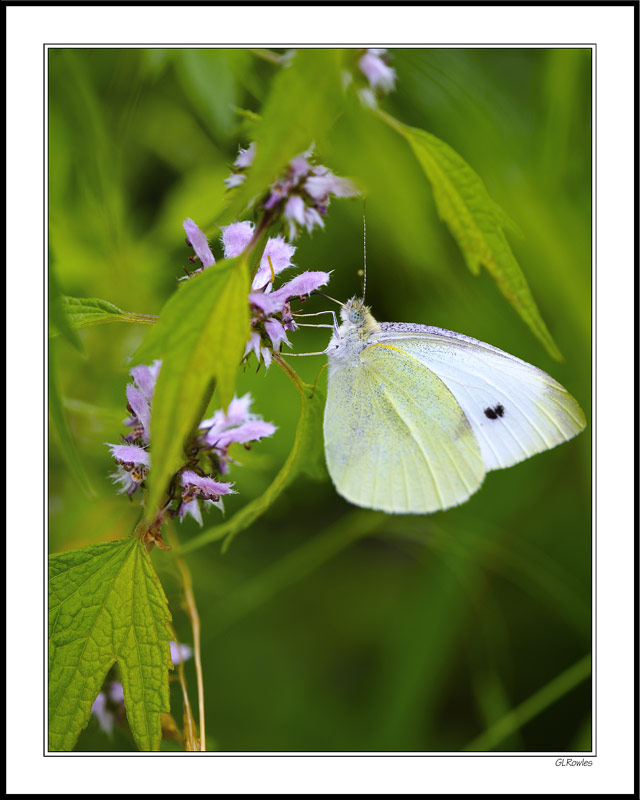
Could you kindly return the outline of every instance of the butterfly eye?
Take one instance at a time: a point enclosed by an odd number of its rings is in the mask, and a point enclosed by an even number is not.
[[[355,324],[362,322],[363,318],[362,312],[356,309],[352,309],[349,313],[349,321]]]

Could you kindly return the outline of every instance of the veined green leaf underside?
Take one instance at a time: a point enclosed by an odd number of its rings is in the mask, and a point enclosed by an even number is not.
[[[151,468],[148,479],[147,515],[152,518],[160,505],[169,480],[184,461],[183,448],[185,439],[198,423],[204,394],[215,378],[217,405],[226,408],[233,395],[235,378],[249,333],[248,284],[247,266],[243,257],[220,262],[187,280],[169,300],[161,312],[158,321],[134,356],[135,363],[148,363],[157,357],[163,362],[154,392],[151,426]]]
[[[70,751],[89,719],[91,707],[111,666],[117,661],[121,672],[127,717],[133,736],[141,751],[158,750],[161,738],[161,713],[169,711],[168,671],[171,665],[169,646],[170,632],[169,627],[170,617],[165,596],[149,557],[140,541],[134,536],[124,540],[104,543],[49,556],[49,750]]]
[[[153,324],[157,318],[152,315],[124,311],[113,304],[99,298],[78,298],[66,296],[62,296],[60,300],[60,307],[67,325],[73,332],[77,329],[109,322],[124,322],[144,324]],[[62,331],[58,320],[53,321],[53,330],[49,332],[51,336]]]
[[[258,121],[253,125],[252,138],[258,143],[254,163],[247,171],[245,181],[231,193],[229,204],[221,216],[223,221],[229,222],[237,218],[256,197],[264,193],[291,159],[322,139],[340,111],[343,97],[339,66],[341,54],[339,50],[307,48],[299,51],[289,66],[284,67],[274,78],[271,90]]]
[[[301,412],[292,448],[286,461],[267,490],[246,505],[228,520],[204,531],[181,548],[181,553],[187,553],[213,541],[225,538],[223,551],[227,549],[233,539],[238,533],[247,528],[270,507],[285,488],[301,473],[305,473],[314,478],[319,476],[319,463],[323,463],[322,444],[322,418],[324,407],[324,395],[318,388],[299,387],[301,402]]]
[[[472,273],[477,275],[481,265],[484,265],[505,297],[544,346],[550,355],[559,360],[562,356],[541,316],[526,279],[510,247],[503,230],[509,222],[508,216],[490,197],[481,179],[462,157],[447,144],[423,130],[407,126],[382,111],[376,111],[377,115],[407,140],[432,186],[438,212],[456,240]]]

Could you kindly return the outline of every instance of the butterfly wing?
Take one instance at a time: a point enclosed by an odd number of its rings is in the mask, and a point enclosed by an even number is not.
[[[480,445],[484,466],[487,471],[510,466],[539,452],[552,448],[576,435],[585,427],[585,416],[577,401],[556,381],[541,370],[493,346],[445,329],[401,323],[381,323],[377,341],[397,348],[433,371],[443,381],[465,414]]]
[[[425,513],[447,508],[462,502],[478,489],[485,474],[479,444],[463,411],[446,385],[434,372],[410,354],[387,344],[375,344],[365,348],[350,366],[331,366],[324,420],[325,451],[329,472],[339,493],[354,504],[395,513]]]

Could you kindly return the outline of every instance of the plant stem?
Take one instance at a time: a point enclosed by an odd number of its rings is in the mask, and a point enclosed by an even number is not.
[[[559,675],[473,740],[463,749],[467,751],[486,751],[491,750],[509,735],[520,728],[589,677],[591,673],[591,656],[588,655]]]
[[[206,752],[205,724],[204,689],[200,642],[200,620],[193,591],[193,586],[190,571],[185,561],[181,556],[176,554],[177,564],[182,578],[184,598],[184,606],[192,626],[194,646],[194,660],[196,671],[198,698],[198,706],[200,729],[199,733],[200,745],[200,751]],[[176,535],[172,532],[172,543],[178,544]]]

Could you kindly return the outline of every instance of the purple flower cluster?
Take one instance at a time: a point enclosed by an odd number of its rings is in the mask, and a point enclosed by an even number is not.
[[[268,239],[252,284],[248,299],[252,312],[252,330],[245,350],[244,358],[253,352],[259,362],[263,361],[268,369],[272,359],[272,350],[279,351],[282,343],[292,346],[287,337],[287,332],[296,331],[296,326],[291,311],[290,303],[292,298],[308,296],[312,292],[328,283],[330,273],[319,271],[307,271],[299,274],[273,291],[275,277],[288,268],[295,267],[292,261],[296,248],[279,235]],[[252,240],[255,233],[253,222],[242,221],[233,223],[222,228],[221,241],[225,258],[232,258],[242,253]],[[208,261],[216,263],[206,238],[194,222],[188,218],[183,224],[189,240],[203,264]],[[312,191],[321,196],[331,179],[326,176],[320,176],[325,183],[312,184]]]
[[[218,481],[211,473],[226,475],[233,460],[229,454],[229,447],[233,442],[245,445],[271,435],[276,431],[276,427],[250,412],[251,398],[249,394],[241,398],[234,397],[226,412],[218,409],[210,419],[204,419],[192,444],[190,461],[178,472],[179,481],[172,481],[174,506],[170,513],[182,519],[189,514],[202,525],[201,507],[216,506],[223,511],[222,495],[234,493],[231,483]],[[150,467],[149,445],[152,398],[161,363],[157,361],[151,366],[139,365],[130,371],[135,383],[127,385],[128,409],[131,415],[124,423],[132,429],[121,444],[107,444],[116,462],[117,470],[111,477],[121,487],[120,492],[132,495],[146,478]]]
[[[268,194],[261,207],[273,217],[282,217],[287,227],[290,241],[295,239],[304,228],[310,234],[315,227],[324,228],[324,221],[331,196],[340,197],[350,197],[359,193],[350,180],[337,176],[325,166],[313,164],[312,149],[291,159],[282,176],[270,186]],[[245,170],[251,165],[257,147],[254,141],[247,149],[241,149],[234,165],[234,172],[224,181],[229,189],[240,184],[245,178]]]
[[[135,382],[126,386],[127,406],[130,416],[124,423],[132,429],[127,435],[122,437],[123,444],[107,444],[116,462],[117,470],[112,476],[113,480],[121,486],[120,493],[133,494],[146,477],[150,466],[150,458],[148,450],[150,435],[151,401],[161,362],[157,359],[151,366],[141,365],[134,367],[130,373]]]

